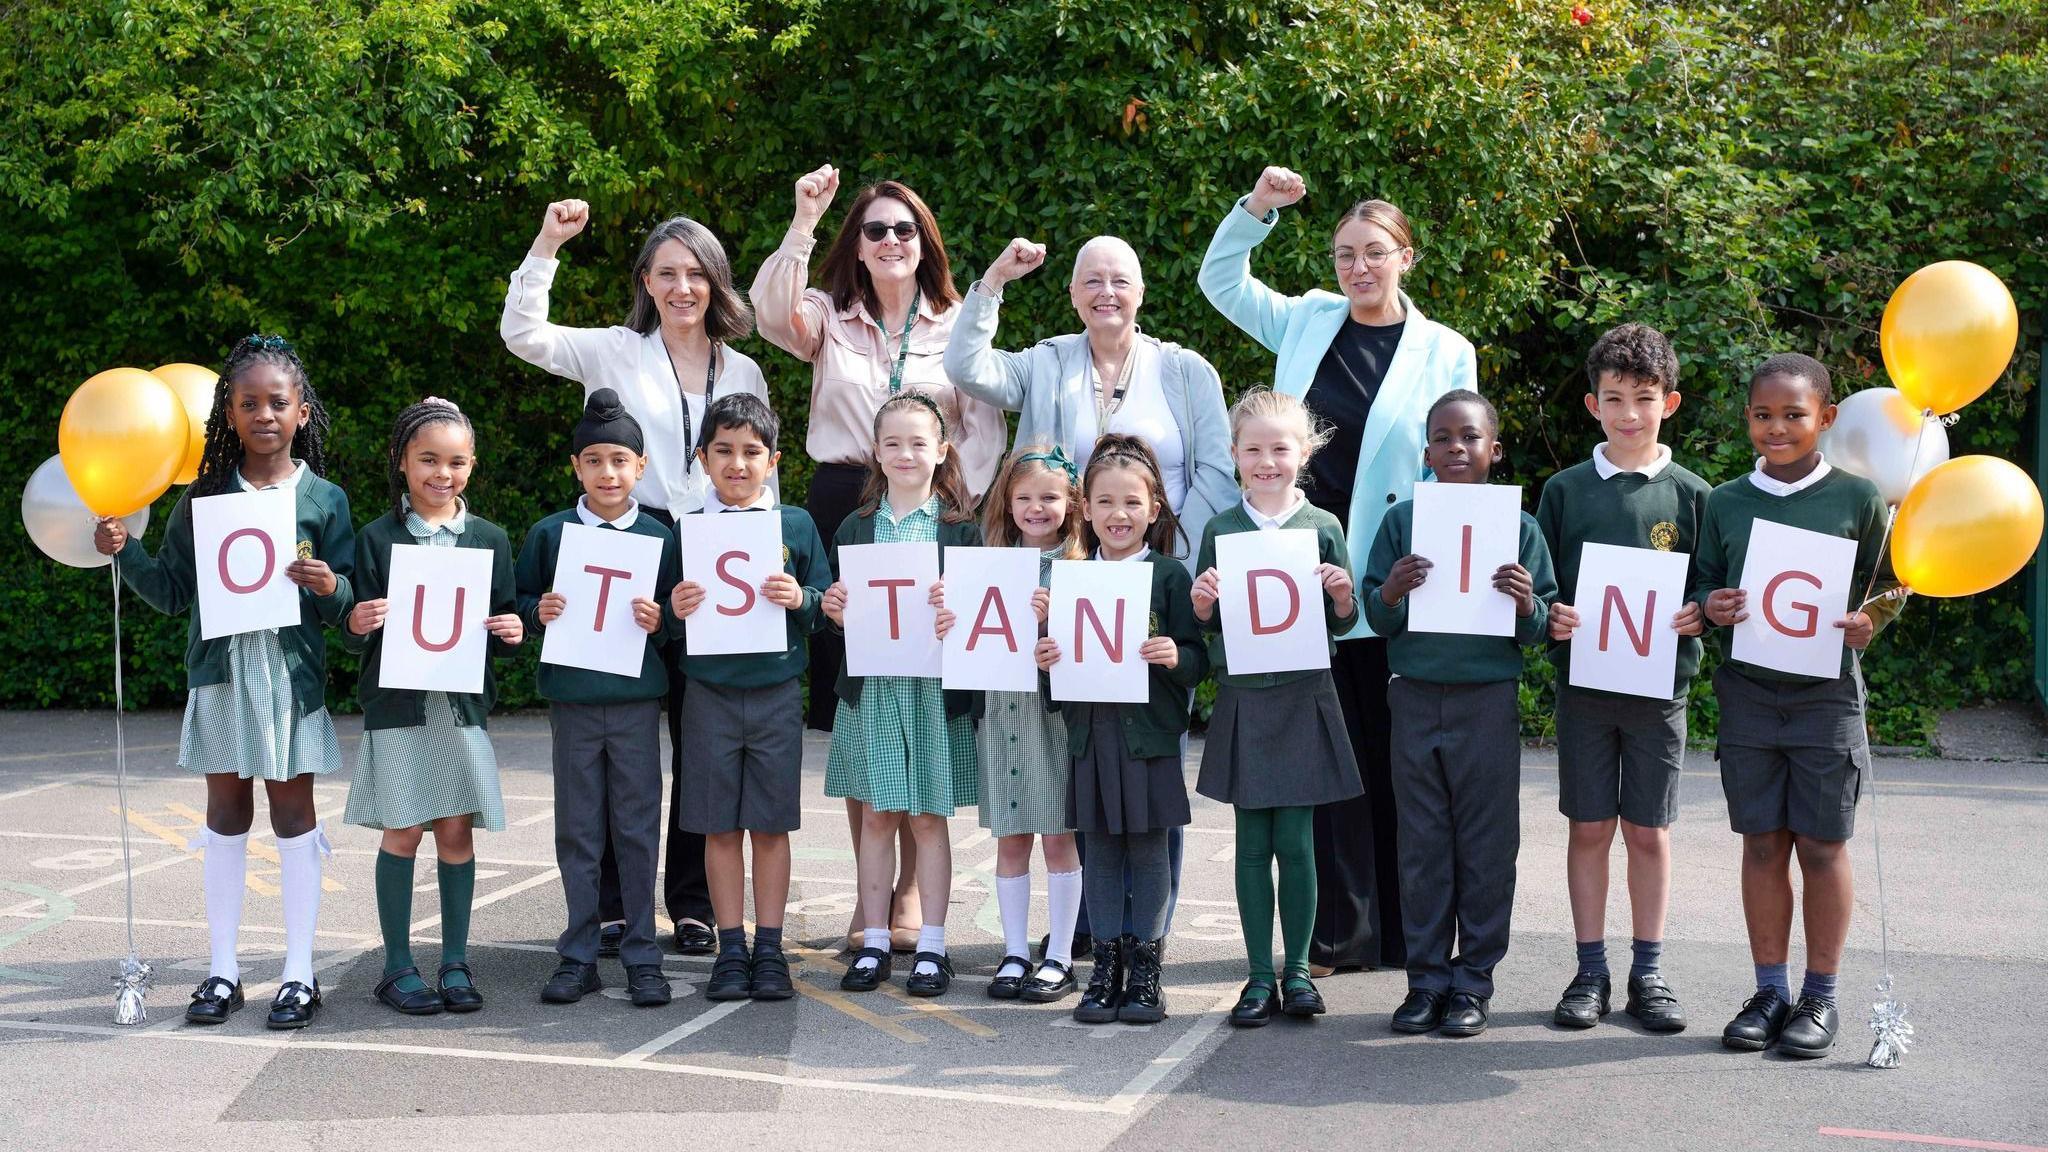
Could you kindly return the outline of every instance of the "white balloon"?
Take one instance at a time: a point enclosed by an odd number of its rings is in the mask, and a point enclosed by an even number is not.
[[[96,568],[111,564],[111,557],[100,554],[94,547],[93,540],[97,519],[75,492],[58,456],[52,456],[36,469],[24,487],[21,503],[21,518],[30,537],[42,552],[58,562],[77,568]],[[147,506],[121,519],[131,536],[141,538],[150,519]]]
[[[1875,482],[1887,504],[1895,506],[1902,502],[1919,478],[1950,458],[1945,428],[1939,419],[1917,409],[1896,388],[1870,388],[1852,394],[1841,400],[1834,425],[1820,434],[1819,446],[1829,464]]]

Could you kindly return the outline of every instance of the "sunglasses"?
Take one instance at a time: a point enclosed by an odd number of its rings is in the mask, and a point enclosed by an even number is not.
[[[917,237],[919,232],[918,226],[914,221],[904,220],[892,224],[878,221],[872,221],[861,224],[861,233],[868,241],[880,243],[892,230],[899,241],[907,242]]]

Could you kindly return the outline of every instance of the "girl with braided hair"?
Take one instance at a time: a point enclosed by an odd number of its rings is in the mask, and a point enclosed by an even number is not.
[[[365,727],[344,818],[348,823],[383,831],[374,880],[385,951],[384,973],[374,995],[389,1007],[409,1015],[476,1011],[483,1002],[465,954],[475,880],[473,829],[504,830],[505,821],[496,760],[485,727],[496,689],[487,663],[481,693],[452,693],[386,688],[379,684],[391,551],[397,545],[487,549],[494,555],[486,627],[491,657],[508,656],[523,639],[523,623],[517,612],[512,547],[504,530],[472,513],[462,496],[477,458],[470,421],[453,402],[430,397],[403,410],[396,421],[387,458],[392,507],[362,530],[357,602],[342,633],[345,647],[365,654],[358,689]],[[441,961],[435,986],[427,986],[413,960],[409,938],[416,852],[428,826],[434,833],[442,927]]]
[[[353,603],[354,533],[346,494],[323,478],[328,418],[295,351],[278,336],[250,335],[236,344],[216,385],[199,475],[173,508],[159,553],[152,555],[113,518],[100,520],[94,543],[102,554],[117,555],[123,582],[156,609],[175,616],[195,604],[197,586],[191,508],[196,497],[275,488],[295,493],[297,544],[284,574],[301,589],[299,624],[206,639],[194,612],[186,654],[188,698],[181,734],[179,766],[205,775],[208,796],[206,826],[193,843],[204,848],[203,880],[211,944],[209,973],[192,995],[186,1019],[199,1024],[220,1024],[245,1002],[235,945],[242,912],[247,847],[253,818],[253,781],[263,779],[280,866],[286,943],[284,965],[267,1024],[274,1029],[304,1028],[321,1001],[311,955],[321,891],[321,859],[330,850],[314,809],[313,780],[339,766],[340,753],[326,702],[325,627],[340,625]]]

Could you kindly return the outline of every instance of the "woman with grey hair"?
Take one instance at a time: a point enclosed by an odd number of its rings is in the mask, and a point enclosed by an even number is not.
[[[677,517],[703,508],[710,485],[705,468],[695,460],[695,445],[714,397],[741,392],[769,401],[765,379],[756,362],[728,345],[753,329],[752,311],[734,285],[730,263],[717,237],[698,222],[678,215],[656,225],[646,236],[632,271],[632,304],[625,324],[601,328],[568,328],[548,321],[549,299],[560,246],[583,231],[589,220],[589,205],[577,199],[551,203],[525,258],[511,277],[501,320],[501,335],[511,353],[553,374],[581,383],[586,398],[600,388],[613,389],[644,432],[648,467],[632,494],[639,508],[673,530]],[[681,783],[680,699],[685,684],[675,665],[678,645],[667,647],[672,790],[663,897],[680,953],[707,954],[714,950],[713,915],[705,879],[703,838],[682,829],[677,821]],[[602,952],[618,946],[613,922],[624,919],[609,839],[601,878]]]
[[[1084,470],[1097,438],[1112,431],[1147,439],[1158,455],[1170,503],[1186,535],[1182,557],[1191,566],[1206,521],[1241,498],[1234,479],[1226,407],[1217,371],[1198,353],[1143,333],[1137,324],[1145,288],[1138,256],[1128,243],[1114,236],[1095,236],[1077,251],[1068,292],[1084,331],[1050,338],[1018,353],[993,347],[1004,287],[1045,263],[1045,246],[1015,238],[965,295],[943,360],[948,377],[961,392],[1020,415],[1017,444],[1057,444]]]

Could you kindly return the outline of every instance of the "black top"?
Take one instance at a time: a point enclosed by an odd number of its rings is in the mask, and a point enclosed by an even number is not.
[[[1344,521],[1348,518],[1363,434],[1370,409],[1403,333],[1405,320],[1389,325],[1365,325],[1348,316],[1320,363],[1312,384],[1304,398],[1308,409],[1334,430],[1331,440],[1309,460],[1306,494],[1311,503]]]

